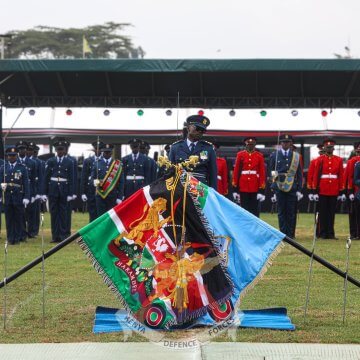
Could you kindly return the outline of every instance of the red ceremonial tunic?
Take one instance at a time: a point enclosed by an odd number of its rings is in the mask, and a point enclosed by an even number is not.
[[[225,159],[223,158],[217,157],[216,161],[217,163],[217,190],[220,194],[225,195],[227,195],[228,191],[228,172],[227,163]]]
[[[343,163],[342,159],[338,156],[334,155],[329,156],[325,154],[320,156],[316,162],[313,181],[314,188],[321,195],[334,196],[338,196],[340,191],[344,190],[344,176]]]
[[[360,156],[353,156],[352,158],[348,160],[345,171],[344,176],[344,188],[350,192],[348,193],[356,193],[359,189],[358,187],[354,185],[354,181],[353,176],[354,178],[354,171],[355,165],[359,160],[360,162]]]
[[[260,152],[256,151],[250,152],[244,150],[237,153],[235,164],[235,167],[233,172],[232,185],[237,188],[241,192],[246,192],[253,193],[265,188],[265,165],[263,156]]]
[[[307,176],[307,189],[311,190],[314,189],[314,173],[316,165],[316,162],[319,157],[312,159],[309,165]]]

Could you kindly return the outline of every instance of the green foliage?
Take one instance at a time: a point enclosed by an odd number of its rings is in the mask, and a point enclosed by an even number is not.
[[[108,22],[103,25],[95,25],[82,28],[72,28],[66,29],[44,26],[38,26],[32,29],[26,30],[16,30],[6,33],[12,36],[10,45],[6,43],[5,53],[6,57],[19,58],[28,58],[71,59],[83,57],[83,35],[86,38],[92,51],[91,58],[139,58],[144,56],[144,52],[141,47],[135,47],[130,37],[122,34],[121,33],[128,27],[132,25],[128,23],[119,24],[121,23]]]
[[[40,264],[7,286],[7,311],[6,330],[3,329],[4,288],[0,292],[0,331],[1,343],[68,342],[111,342],[124,340],[124,334],[117,333],[96,335],[92,333],[93,320],[96,306],[119,307],[119,302],[103,282],[92,266],[88,259],[76,243],[72,243],[45,261],[45,329],[42,322],[42,272]],[[342,324],[343,279],[322,266],[314,262],[307,321],[303,317],[309,266],[309,258],[290,246],[285,244],[284,249],[274,260],[272,265],[259,283],[244,298],[240,306],[243,309],[257,309],[275,307],[286,307],[291,318],[297,328],[294,332],[259,329],[238,329],[237,334],[237,341],[246,342],[359,343],[360,315],[360,289],[349,283],[348,288],[346,322]],[[336,234],[340,240],[318,240],[316,246],[316,253],[340,268],[345,270],[345,241],[348,229],[348,219],[346,214],[336,214]],[[16,246],[9,246],[8,252],[7,271],[8,276],[41,254],[41,237]],[[299,214],[296,238],[307,248],[311,248],[313,218],[311,214]],[[354,241],[351,248],[349,272],[355,278],[360,279],[360,241]],[[86,224],[88,218],[87,214],[76,213],[73,217],[73,231],[77,230]],[[50,218],[46,213],[44,234],[45,250],[51,249]],[[262,214],[262,219],[277,227],[277,215]],[[187,331],[177,331],[167,335],[179,339],[189,335]],[[129,337],[126,341],[148,341],[137,335]],[[4,256],[0,256],[0,269],[4,275]],[[233,341],[222,334],[216,341]],[[0,248],[4,247],[4,229],[0,241]],[[201,332],[205,329],[197,329],[191,335]]]

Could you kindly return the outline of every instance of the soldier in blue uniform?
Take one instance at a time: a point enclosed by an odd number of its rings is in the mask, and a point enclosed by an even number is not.
[[[188,159],[192,155],[197,155],[199,158],[199,163],[191,174],[200,181],[212,187],[217,191],[217,173],[216,154],[213,147],[213,144],[202,139],[203,134],[206,132],[207,127],[210,123],[210,121],[207,117],[200,115],[193,115],[188,117],[186,121],[187,125],[187,135],[186,139],[177,141],[171,145],[171,148],[169,158],[172,163],[180,163]]]
[[[151,183],[152,175],[150,163],[145,155],[139,152],[140,145],[140,141],[137,139],[133,139],[129,141],[132,153],[122,158],[123,167],[123,171],[125,180],[124,197],[127,198],[141,188]]]
[[[5,218],[6,222],[7,238],[8,242],[13,245],[25,240],[24,236],[25,232],[24,223],[21,219],[24,219],[25,208],[29,204],[30,194],[28,173],[26,166],[21,164],[17,159],[18,151],[15,147],[7,148],[6,150],[7,161],[0,167],[0,172],[3,177],[3,181],[1,184],[1,188],[3,193]]]
[[[114,161],[120,161],[112,158],[112,154],[114,146],[111,144],[104,144],[101,149],[102,155],[95,163],[92,169],[92,176],[93,183],[96,188],[96,193],[95,197],[97,212],[97,216],[100,216],[118,204],[121,203],[124,196],[124,175],[122,165],[119,169],[120,175],[114,171]],[[103,189],[107,179],[112,190],[108,193],[100,191]]]
[[[95,195],[96,189],[93,183],[91,175],[95,163],[100,159],[101,155],[101,149],[104,148],[104,143],[100,141],[96,141],[92,143],[94,154],[96,155],[91,156],[84,160],[81,174],[80,189],[81,198],[83,202],[87,202],[87,207],[89,214],[89,222],[91,222],[97,218],[97,213]]]
[[[158,167],[154,159],[152,159],[149,155],[150,148],[151,148],[149,143],[143,140],[144,141],[141,141],[139,149],[139,152],[145,155],[149,163],[150,173],[150,179],[149,183],[151,183],[156,180],[157,176]]]
[[[292,238],[295,238],[296,215],[297,202],[302,198],[302,190],[303,178],[300,155],[292,150],[292,145],[293,139],[291,135],[287,134],[283,134],[279,138],[281,149],[276,151],[271,154],[268,169],[273,180],[271,188],[274,193],[272,201],[278,201],[278,218],[280,231]]]
[[[32,230],[32,226],[31,222],[32,218],[33,205],[37,196],[35,180],[36,176],[36,165],[35,161],[31,160],[26,154],[27,146],[28,146],[27,142],[21,140],[15,144],[18,151],[18,161],[22,164],[27,168],[28,174],[30,194],[30,203],[25,210],[25,214],[23,219],[24,223],[24,238],[28,237],[33,239],[35,236]]]
[[[43,192],[41,188],[43,173],[43,163],[41,160],[34,156],[34,152],[37,145],[33,142],[29,142],[27,145],[26,154],[27,158],[31,160],[35,163],[34,181],[33,188],[34,186],[35,197],[32,197],[30,203],[27,208],[27,232],[29,238],[33,238],[37,236],[39,231],[40,213],[40,199]],[[28,170],[29,176],[31,172]]]
[[[58,141],[54,143],[57,155],[51,158],[46,162],[43,186],[45,196],[43,196],[43,200],[49,199],[49,204],[51,220],[52,242],[60,242],[68,236],[68,203],[72,201],[74,192],[73,188],[74,184],[74,167],[73,162],[65,155],[67,143],[63,141]]]

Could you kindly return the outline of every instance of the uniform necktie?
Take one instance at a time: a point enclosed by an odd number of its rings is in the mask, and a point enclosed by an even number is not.
[[[195,145],[193,142],[191,142],[189,148],[190,148],[190,152],[193,153]]]

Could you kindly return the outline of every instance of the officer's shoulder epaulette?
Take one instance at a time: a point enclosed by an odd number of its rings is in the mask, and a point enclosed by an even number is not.
[[[171,146],[172,146],[179,143],[183,141],[181,138],[180,140],[178,140],[171,144]]]
[[[213,143],[209,142],[211,141],[203,140],[204,139],[200,140],[200,141],[209,145],[213,147],[214,146]]]

